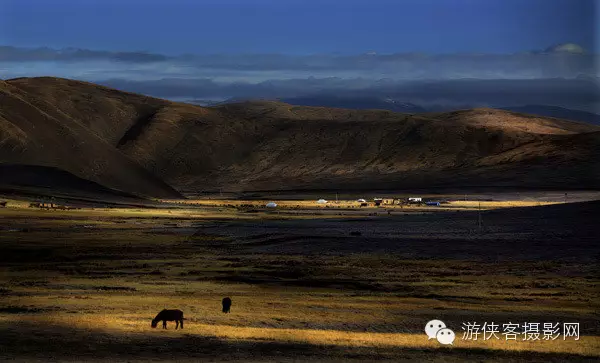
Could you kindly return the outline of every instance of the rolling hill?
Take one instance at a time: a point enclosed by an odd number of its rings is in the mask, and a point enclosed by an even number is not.
[[[18,79],[0,83],[0,159],[1,163],[36,165],[59,168],[82,178],[96,182],[110,188],[146,196],[177,197],[179,193],[118,150],[116,146],[119,141],[116,137],[125,133],[138,118],[145,117],[146,107],[143,96],[129,95],[83,83],[50,78]]]
[[[0,82],[0,162],[56,167],[113,189],[154,197],[176,197],[182,192],[222,189],[233,191],[252,190],[408,188],[418,186],[516,186],[532,188],[595,188],[600,181],[599,166],[600,126],[492,109],[476,109],[445,113],[404,114],[378,110],[358,110],[301,106],[269,101],[234,103],[210,108],[168,101],[119,91],[84,82],[53,78],[22,78]]]
[[[322,95],[316,95],[299,97],[285,98],[280,100],[293,105],[327,107],[332,107],[354,109],[378,109],[404,113],[450,112],[457,110],[475,108],[466,103],[461,106],[457,105],[429,104],[426,106],[419,105],[391,98],[371,96],[337,96],[324,94]],[[506,106],[500,101],[490,107],[502,110],[517,112],[523,114],[535,115],[545,117],[563,119],[587,123],[600,126],[600,115],[595,113],[555,106],[547,105],[540,105]]]
[[[422,113],[427,112],[427,109],[411,103],[403,102],[388,98],[348,96],[341,97],[330,95],[316,95],[314,96],[307,96],[281,99],[281,101],[289,104],[303,106],[329,107],[353,109],[380,109],[403,113]]]
[[[584,122],[600,126],[600,115],[593,113],[584,111],[568,109],[562,107],[542,105],[526,105],[524,106],[503,107],[500,109],[522,113],[531,114],[548,117],[558,118]]]

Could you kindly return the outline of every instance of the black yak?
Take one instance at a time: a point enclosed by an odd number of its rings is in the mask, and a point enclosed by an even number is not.
[[[175,309],[173,310],[164,309],[152,320],[151,327],[155,329],[159,321],[163,321],[163,328],[166,329],[167,327],[167,321],[176,321],[176,330],[180,326],[183,330],[183,311]]]
[[[225,313],[230,313],[230,308],[232,304],[232,300],[228,297],[224,297],[222,301],[222,312]]]

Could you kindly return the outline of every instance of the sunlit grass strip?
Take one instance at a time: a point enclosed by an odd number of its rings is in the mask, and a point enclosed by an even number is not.
[[[80,210],[48,210],[24,207],[12,207],[10,208],[0,208],[0,217],[7,217],[20,218],[27,217],[43,219],[45,218],[56,220],[60,218],[67,219],[78,217],[94,218],[98,217],[111,218],[132,218],[147,219],[152,218],[198,220],[230,219],[241,220],[274,219],[279,219],[283,218],[288,219],[314,219],[316,215],[288,214],[279,214],[280,209],[270,210],[265,208],[258,213],[243,213],[234,208],[223,207],[208,209],[196,208],[192,207],[188,209],[150,208],[146,209],[134,208],[84,208]],[[326,215],[319,215],[318,218],[336,218],[339,216],[334,214]]]
[[[546,205],[559,204],[559,202],[554,202],[530,200],[485,201],[462,201],[458,200],[443,204],[435,209],[470,209],[474,208],[491,209],[517,207],[544,206]],[[304,208],[312,208],[323,209],[327,207],[332,208],[356,208],[361,204],[352,200],[341,200],[338,202],[330,201],[326,204],[319,204],[314,200],[273,200],[281,208],[293,208],[297,207]],[[163,202],[203,206],[236,206],[249,205],[257,207],[262,207],[267,203],[266,201],[248,200],[207,199],[206,199],[191,199],[187,200],[164,200]],[[433,208],[417,204],[411,204],[407,205],[382,205],[381,208],[394,209],[425,209],[430,210]]]
[[[548,353],[559,353],[576,354],[595,357],[600,356],[600,336],[583,336],[578,340],[560,338],[553,341],[531,341],[495,339],[474,341],[461,339],[461,332],[456,330],[456,339],[452,347],[442,345],[435,340],[428,340],[425,333],[380,333],[309,329],[286,329],[203,324],[187,321],[184,330],[175,330],[173,323],[168,330],[150,328],[150,321],[146,319],[125,319],[119,316],[104,315],[70,316],[61,314],[52,316],[19,317],[18,320],[39,324],[41,329],[45,326],[50,330],[58,324],[85,330],[89,332],[102,331],[122,336],[129,334],[149,334],[173,337],[184,334],[235,340],[259,340],[292,343],[306,343],[316,345],[330,345],[355,347],[408,348],[440,348],[444,349],[461,348]],[[0,324],[12,324],[18,330],[18,324],[13,317],[0,316]]]

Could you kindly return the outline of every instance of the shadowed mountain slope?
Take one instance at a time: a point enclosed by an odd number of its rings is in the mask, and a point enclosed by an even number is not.
[[[6,193],[27,194],[42,197],[59,195],[85,197],[91,200],[99,200],[107,202],[112,201],[126,203],[143,203],[145,200],[128,193],[122,192],[107,188],[97,183],[87,180],[79,178],[63,170],[51,167],[28,165],[0,164],[0,191]]]
[[[134,100],[131,108],[139,110],[125,116],[126,108],[120,105],[132,105],[122,101],[127,95],[85,83],[53,79],[19,79],[0,83],[0,162],[5,163],[39,165],[59,168],[74,174],[79,177],[97,182],[113,189],[149,196],[175,197],[179,195],[175,190],[122,153],[114,146],[116,135],[120,135],[144,108],[134,103],[140,96],[131,96]],[[89,99],[85,102],[78,102],[78,99]]]
[[[52,78],[12,79],[0,84],[0,153],[0,162],[55,166],[112,188],[161,197],[175,193],[168,185],[180,191],[225,190],[341,189],[350,188],[370,189],[439,186],[503,186],[592,188],[598,185],[600,127],[586,124],[491,109],[478,109],[452,112],[411,115],[378,110],[358,110],[297,106],[271,101],[245,102],[210,108],[172,102],[118,91],[88,83]]]

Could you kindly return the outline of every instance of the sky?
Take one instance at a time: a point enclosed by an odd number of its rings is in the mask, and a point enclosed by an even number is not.
[[[501,98],[503,103],[533,102],[595,110],[599,108],[598,95],[600,32],[600,0],[0,0],[0,79],[41,76],[53,76],[94,82],[125,90],[173,99],[223,99],[239,97],[298,97],[315,94],[350,94],[383,97],[395,95],[405,101],[487,105]],[[415,86],[414,82],[438,82],[436,86]],[[565,48],[552,48],[561,44],[573,44]]]
[[[544,49],[557,43],[576,43],[589,50],[598,46],[596,16],[595,0],[104,0],[1,0],[0,5],[0,44],[22,47],[80,48],[115,51],[143,51],[168,55],[226,53],[261,53],[304,54],[327,53],[354,54],[367,52],[390,53],[412,52],[433,54],[448,53],[511,53]]]

